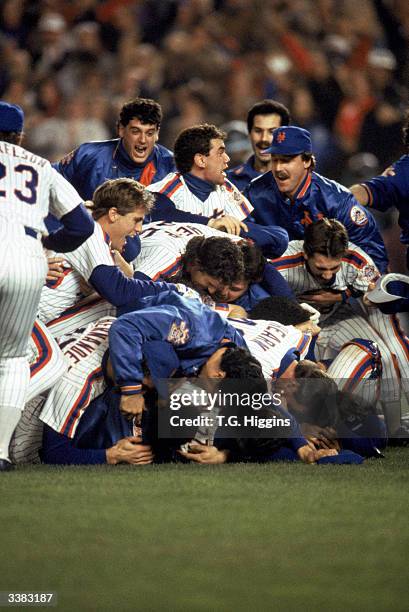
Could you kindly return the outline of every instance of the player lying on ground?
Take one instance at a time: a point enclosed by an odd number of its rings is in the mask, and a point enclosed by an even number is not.
[[[151,216],[152,221],[160,220],[203,224],[232,234],[253,240],[262,250],[266,256],[274,257],[280,255],[285,249],[288,243],[287,231],[281,227],[273,225],[258,226],[251,217],[253,206],[227,178],[225,173],[229,160],[224,143],[225,134],[213,125],[203,124],[184,129],[176,139],[174,147],[175,161],[178,172],[170,174],[162,180],[150,186],[150,190],[156,193],[156,204]]]
[[[50,425],[52,429],[63,433],[62,437],[50,441],[65,454],[69,438],[75,438],[78,427],[82,433],[85,426],[80,423],[94,423],[87,407],[91,398],[99,394],[105,387],[101,366],[101,359],[106,347],[107,333],[113,319],[103,319],[87,331],[84,335],[77,337],[73,336],[64,348],[67,359],[73,363],[68,372],[52,391],[40,417]],[[147,347],[151,345],[153,363],[150,368],[158,378],[167,377],[175,370],[179,370],[183,373],[183,364],[177,356],[189,350],[185,345],[179,348],[169,342],[161,342],[152,349],[152,342],[145,337],[143,348],[145,359]],[[207,376],[211,375],[220,376],[220,351],[216,351],[202,371]],[[216,451],[206,448],[206,454],[202,456],[200,447],[195,447],[195,459],[200,462],[214,462]],[[253,453],[265,454],[269,447],[262,445],[263,451],[253,443],[244,445],[242,440],[239,445],[241,459],[245,448],[248,455],[250,446]],[[24,429],[16,447],[22,454],[27,438],[27,422]],[[286,362],[291,362],[294,358],[292,350],[290,361],[286,343],[281,342],[282,354]],[[179,307],[183,306],[192,315],[198,309],[192,308],[192,302],[186,304],[184,300],[177,300]],[[217,319],[217,314],[208,310],[198,303],[199,309],[209,314],[212,320]],[[203,349],[197,345],[197,364],[203,363],[200,354]],[[286,328],[275,323],[274,333],[281,332]],[[272,330],[265,329],[269,332],[264,339],[272,341]],[[229,446],[231,459],[238,452]],[[74,452],[73,461],[79,461],[81,456]],[[90,454],[84,453],[84,461],[90,461]],[[277,353],[277,348],[270,347],[270,354]],[[217,453],[218,460],[227,455]],[[287,367],[287,375],[295,368]],[[253,339],[261,339],[260,333],[258,338],[253,333]],[[135,450],[129,443],[129,450]],[[257,346],[250,341],[249,346]],[[234,374],[230,366],[230,375]],[[83,422],[84,414],[88,415]],[[287,453],[283,458],[290,457]],[[138,313],[143,316],[143,310]],[[264,322],[267,327],[270,322]],[[103,456],[97,453],[100,459]],[[172,302],[176,301],[170,296]],[[69,460],[67,455],[65,462]]]
[[[385,405],[385,414],[390,435],[400,427],[400,414],[401,386],[407,394],[409,390],[409,340],[402,330],[396,315],[385,315],[380,310],[363,299],[371,284],[379,276],[379,272],[371,258],[361,249],[349,241],[345,227],[335,219],[323,219],[306,227],[304,241],[291,241],[285,255],[272,262],[288,282],[299,300],[306,301],[319,308],[322,314],[320,319],[322,330],[316,344],[315,355],[317,359],[326,359],[335,357],[341,346],[354,338],[362,338],[376,342],[381,352],[383,367],[381,390],[381,398]]]
[[[80,197],[73,187],[52,169],[48,161],[33,154],[21,147],[23,136],[24,113],[19,106],[0,101],[0,246],[1,250],[0,295],[0,471],[10,469],[11,465],[8,459],[8,449],[11,436],[23,409],[29,381],[29,367],[27,359],[27,346],[37,312],[42,287],[46,278],[47,265],[43,247],[67,251],[77,248],[93,231],[93,221],[85,209]],[[62,221],[61,229],[46,237],[44,220],[50,209]]]
[[[382,448],[386,443],[383,420],[374,414],[371,432],[376,427],[377,436],[383,437],[383,442],[371,440],[367,424],[360,425],[359,432],[351,432],[348,437],[344,426],[336,432],[327,430],[322,423],[328,408],[328,424],[332,430],[333,406],[337,404],[336,398],[327,403],[320,400],[315,403],[314,396],[321,382],[325,385],[324,396],[334,396],[335,384],[341,392],[346,392],[357,397],[358,401],[375,409],[379,396],[379,382],[382,372],[382,364],[379,349],[373,342],[360,338],[355,338],[343,345],[334,359],[313,365],[307,359],[300,363],[293,362],[294,376],[300,380],[297,385],[292,378],[290,382],[281,380],[287,406],[300,423],[301,430],[307,439],[318,446],[323,442],[325,447],[331,446],[331,441],[338,437],[347,439],[340,441],[342,448],[358,452],[364,456],[372,456],[371,449],[376,446]],[[263,300],[249,313],[249,317],[259,324],[269,321],[280,322],[284,325],[293,325],[306,333],[311,333],[313,337],[306,357],[314,360],[314,346],[321,330],[310,318],[310,313],[300,304],[281,297],[274,297]],[[302,409],[301,415],[311,411],[312,406],[318,406],[320,410],[320,421],[316,423],[311,419],[306,423],[304,418],[299,418],[301,409],[298,405],[295,392],[300,385],[300,381],[304,383],[303,393],[298,396]],[[349,442],[349,438],[355,438],[354,444]],[[357,417],[363,411],[357,411]],[[328,386],[328,379],[333,381]],[[353,424],[357,427],[357,419]],[[350,417],[354,412],[350,410]],[[230,321],[234,325],[234,320]]]

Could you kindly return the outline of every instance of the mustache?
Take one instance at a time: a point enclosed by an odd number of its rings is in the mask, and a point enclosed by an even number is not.
[[[289,176],[287,173],[283,172],[275,172],[274,175],[277,178],[281,180],[284,180],[290,177]]]
[[[271,144],[271,142],[261,142],[256,145],[256,149],[257,148],[261,150],[264,150],[268,148]]]

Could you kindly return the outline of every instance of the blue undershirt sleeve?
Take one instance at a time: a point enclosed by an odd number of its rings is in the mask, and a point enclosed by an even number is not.
[[[58,252],[64,253],[72,251],[76,249],[86,240],[91,236],[94,230],[94,221],[82,203],[75,208],[60,219],[63,226],[47,236],[43,237],[42,242],[45,248]]]
[[[100,295],[116,307],[124,306],[129,303],[135,303],[141,298],[158,294],[164,291],[176,290],[175,285],[163,282],[145,281],[137,279],[131,279],[125,276],[116,266],[100,265],[94,269],[89,279],[90,283],[98,293]]]
[[[43,438],[42,459],[44,463],[56,465],[79,465],[102,464],[106,464],[106,451],[103,449],[79,449],[75,447],[71,439],[64,435],[58,433],[45,424],[44,429]]]
[[[205,216],[195,214],[177,209],[172,201],[166,196],[157,192],[155,195],[155,206],[151,213],[151,217],[150,222],[159,221],[163,220],[168,222],[195,223],[207,225],[209,218]]]

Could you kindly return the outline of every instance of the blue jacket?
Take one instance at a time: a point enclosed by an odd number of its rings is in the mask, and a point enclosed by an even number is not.
[[[409,246],[409,207],[408,203],[409,199],[409,154],[401,157],[393,166],[395,172],[395,176],[378,176],[362,184],[367,189],[369,198],[369,206],[380,211],[386,211],[392,207],[396,207],[399,212],[399,224],[402,229],[401,236],[401,242]]]
[[[388,261],[383,241],[372,214],[359,205],[349,190],[338,183],[321,176],[314,172],[308,173],[299,188],[292,201],[281,194],[278,188],[272,172],[267,172],[258,178],[254,179],[244,193],[254,207],[252,215],[256,222],[262,225],[279,225],[287,230],[290,240],[303,239],[305,226],[324,217],[338,219],[347,229],[350,241],[355,243],[370,255],[382,273],[386,271]]]
[[[144,164],[137,164],[131,160],[120,139],[84,143],[53,166],[61,174],[75,187],[84,200],[91,200],[96,188],[106,180],[124,177],[134,178],[146,186],[160,180],[175,169],[172,152],[161,145],[155,145],[153,152]]]
[[[254,169],[254,155],[252,155],[247,161],[231,169],[226,172],[228,178],[242,193],[248,185],[253,179],[258,177],[262,174]]]
[[[109,336],[109,343],[111,360],[116,377],[116,382],[120,387],[123,395],[139,394],[142,390],[141,383],[143,378],[142,365],[143,347],[146,342],[154,340],[164,341],[171,344],[179,360],[183,374],[196,373],[205,362],[223,343],[231,342],[240,347],[248,348],[241,334],[215,311],[211,310],[198,300],[184,298],[171,292],[162,295],[140,300],[144,305],[142,310],[132,311],[119,317],[112,325]]]

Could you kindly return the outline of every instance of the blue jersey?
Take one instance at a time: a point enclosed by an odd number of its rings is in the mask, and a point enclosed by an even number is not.
[[[161,179],[174,170],[173,154],[168,149],[161,145],[155,145],[151,156],[142,164],[135,163],[128,155],[120,139],[91,142],[83,144],[67,155],[53,167],[73,185],[84,200],[91,200],[95,189],[106,180],[127,177],[135,179],[146,186]]]
[[[276,270],[273,264],[268,261],[264,267],[263,278],[259,283],[251,283],[247,291],[241,296],[233,302],[233,303],[243,307],[247,311],[249,311],[257,305],[262,300],[271,296],[281,296],[296,300],[295,294],[286,280],[278,270]]]
[[[367,190],[369,199],[368,204],[372,208],[383,212],[392,207],[396,207],[399,212],[399,224],[402,229],[401,236],[401,242],[409,246],[409,156],[408,154],[401,157],[393,166],[395,172],[395,176],[378,176],[362,184]]]
[[[303,239],[305,226],[314,222],[324,217],[337,219],[346,227],[350,241],[361,247],[365,252],[369,254],[382,272],[386,271],[388,261],[385,246],[372,214],[359,204],[349,190],[338,183],[321,176],[314,172],[308,172],[293,199],[286,198],[279,190],[272,172],[268,172],[251,182],[245,193],[254,208],[252,215],[256,222],[262,225],[279,225],[287,230],[290,240]]]
[[[228,178],[242,193],[250,182],[255,178],[259,177],[262,173],[255,170],[254,167],[254,154],[246,161],[238,166],[231,169],[226,172]]]
[[[161,298],[147,298],[140,301],[144,303],[143,309],[127,313],[119,317],[111,326],[109,337],[110,355],[117,382],[123,395],[137,394],[143,390],[141,384],[143,377],[142,366],[143,348],[145,343],[153,340],[166,342],[171,344],[180,362],[180,368],[184,374],[196,373],[209,357],[226,342],[231,342],[240,347],[248,348],[241,334],[215,311],[211,310],[197,299],[187,299],[169,292]]]

